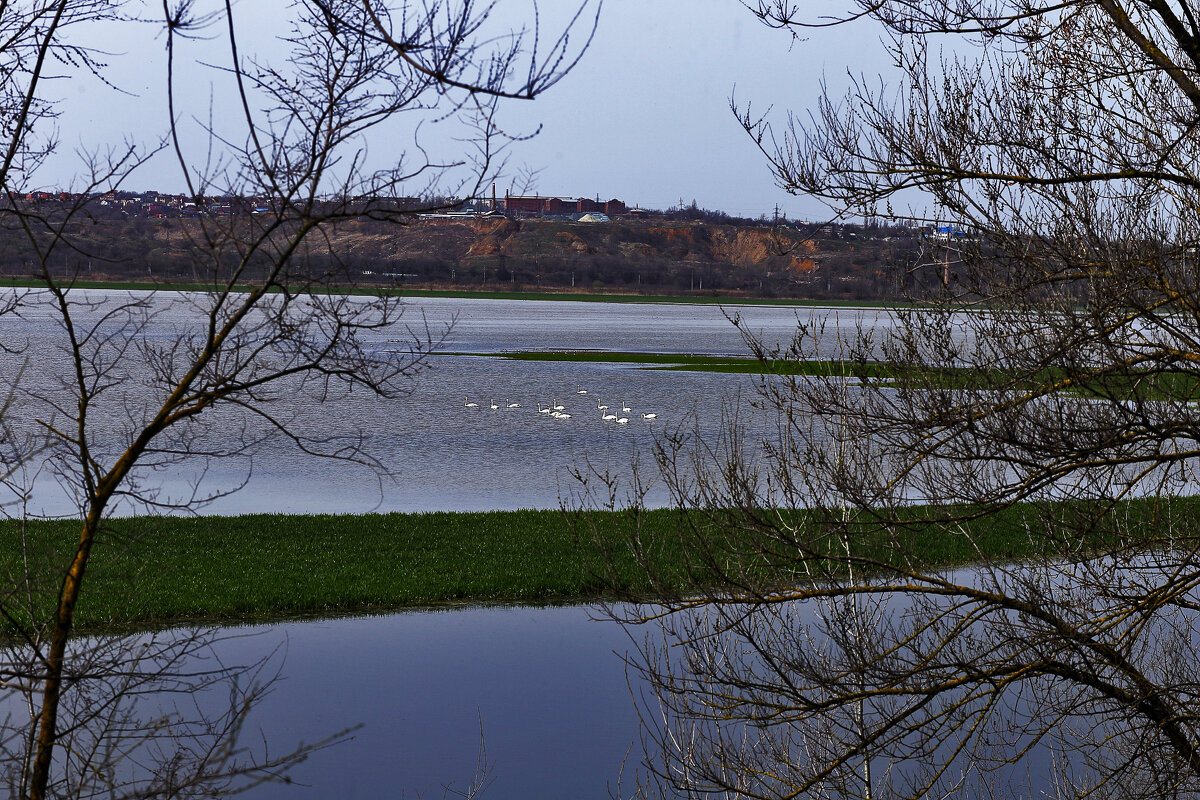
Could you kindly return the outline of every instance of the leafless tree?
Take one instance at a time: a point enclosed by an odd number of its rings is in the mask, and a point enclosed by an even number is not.
[[[240,750],[236,737],[264,683],[260,664],[235,667],[197,660],[211,650],[213,633],[173,632],[132,637],[76,636],[74,626],[92,556],[98,548],[117,546],[104,522],[118,498],[149,512],[194,510],[230,487],[208,488],[200,478],[185,495],[163,493],[155,477],[163,470],[198,464],[250,452],[267,435],[283,436],[313,455],[362,462],[381,470],[359,436],[336,440],[295,424],[276,401],[297,395],[322,404],[350,392],[402,396],[441,333],[401,321],[404,309],[394,298],[333,293],[350,282],[334,240],[338,227],[362,219],[401,221],[450,197],[467,199],[496,174],[507,137],[497,120],[501,102],[535,97],[553,85],[579,58],[595,24],[587,1],[559,32],[508,26],[495,3],[452,1],[301,0],[276,10],[283,27],[278,56],[255,54],[244,45],[247,32],[235,3],[172,0],[161,5],[90,0],[39,0],[0,6],[0,117],[0,219],[7,241],[26,250],[35,289],[5,295],[4,312],[55,325],[59,347],[36,362],[48,373],[22,379],[23,342],[4,341],[4,480],[27,497],[30,473],[54,476],[78,508],[79,538],[66,552],[26,553],[0,598],[6,638],[0,681],[9,697],[1,742],[11,793],[29,798],[215,796],[258,780],[273,780],[308,751]],[[189,274],[204,291],[96,296],[75,288],[75,265],[93,257],[86,234],[103,196],[165,161],[195,204],[177,229],[187,246]],[[71,194],[41,193],[48,160],[61,154],[54,123],[70,109],[48,88],[55,79],[82,71],[110,82],[107,43],[148,22],[156,24],[165,56],[161,143],[89,148]],[[455,119],[457,156],[445,160],[419,134],[424,123]],[[216,113],[198,114],[190,74],[198,57],[213,71]],[[380,139],[413,143],[383,167],[367,156]],[[365,335],[396,326],[410,347],[372,348]],[[219,685],[228,687],[227,703],[215,714],[199,702]],[[214,196],[232,200],[229,214],[210,212]]]
[[[646,717],[655,751],[647,793],[743,797],[998,797],[1044,793],[1062,797],[1196,797],[1200,772],[1197,463],[1200,452],[1200,287],[1197,283],[1200,32],[1193,3],[1147,0],[854,3],[844,20],[811,16],[808,6],[775,0],[749,4],[765,23],[817,38],[823,25],[872,23],[897,64],[895,76],[854,79],[845,97],[826,96],[810,113],[778,124],[739,107],[742,122],[771,161],[784,188],[825,198],[837,211],[953,227],[959,259],[937,295],[878,324],[802,326],[792,347],[774,353],[747,339],[768,364],[826,360],[824,374],[799,378],[780,367],[760,385],[760,416],[716,443],[666,435],[658,453],[663,474],[693,522],[678,531],[690,579],[685,589],[662,578],[644,604],[613,609],[627,621],[658,621],[664,640],[645,649],[638,663],[651,688]],[[639,557],[665,545],[632,524],[628,549]]]
[[[533,195],[537,193],[540,174],[544,171],[544,167],[535,168],[528,164],[522,164],[517,170],[513,178],[513,186],[512,193],[518,196],[524,196]]]

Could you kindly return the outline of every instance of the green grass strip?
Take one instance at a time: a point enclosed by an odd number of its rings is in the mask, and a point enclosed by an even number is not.
[[[95,549],[78,611],[80,626],[139,625],[190,620],[212,620],[362,612],[463,602],[539,603],[596,598],[607,588],[594,576],[604,570],[601,548],[590,540],[578,544],[568,517],[561,511],[346,515],[254,515],[227,517],[112,519]],[[31,553],[33,564],[66,564],[78,538],[78,521],[25,522],[23,549],[21,522],[0,522],[5,583],[22,570],[22,549]],[[663,510],[646,515],[662,539],[676,525],[675,512]],[[641,588],[641,575],[631,559],[617,559],[629,588]],[[56,595],[58,579],[52,565],[37,570],[45,594]],[[607,518],[615,541],[620,514]]]
[[[1054,386],[1069,375],[1077,380],[1062,391],[1076,396],[1107,399],[1118,402],[1138,397],[1147,400],[1173,400],[1189,402],[1200,400],[1200,378],[1192,371],[1154,369],[1136,370],[1110,375],[1090,376],[1086,373],[1070,373],[1058,368],[1050,368],[1019,378],[1012,371],[974,366],[962,367],[924,367],[860,361],[759,359],[747,356],[727,356],[586,350],[565,351],[518,351],[498,353],[449,353],[445,355],[490,357],[524,361],[636,364],[648,369],[801,376],[843,377],[876,383],[894,382],[904,378],[911,388],[993,389],[1000,387],[1037,393]]]
[[[673,371],[695,371],[761,374],[830,376],[842,376],[856,379],[893,380],[900,376],[901,370],[884,362],[867,363],[824,360],[800,361],[777,359],[760,360],[752,357],[607,351],[576,350],[572,351],[520,351],[497,353],[478,353],[456,352],[443,355],[491,357],[523,361],[598,363],[624,363],[641,365],[646,368]],[[947,380],[960,373],[965,377],[971,375],[971,371],[949,368],[929,371]]]
[[[616,591],[648,592],[651,586],[629,552],[624,536],[635,519],[641,524],[638,538],[668,590],[686,591],[690,581],[705,582],[715,556],[778,577],[804,567],[786,541],[777,550],[771,537],[745,539],[732,527],[693,512],[664,509],[640,512],[607,512],[588,515],[585,535],[579,536],[572,517],[560,511],[345,515],[253,515],[234,517],[112,519],[95,549],[78,611],[82,629],[381,611],[455,603],[536,603],[589,601]],[[857,552],[898,566],[912,557],[925,564],[961,565],[986,557],[1009,561],[1080,549],[1078,538],[1061,543],[1030,537],[1029,530],[1056,530],[1044,518],[1068,507],[1025,505],[963,525],[938,523],[939,512],[917,507],[906,512],[907,524],[880,528],[866,520],[852,527]],[[0,522],[0,563],[6,587],[18,587],[27,562],[40,589],[34,593],[46,614],[77,541],[78,521]],[[1142,546],[1162,530],[1163,506],[1154,500],[1126,502],[1103,519],[1124,521],[1119,534],[1096,527],[1084,549],[1107,547],[1133,533],[1133,547]],[[803,534],[819,552],[841,552],[841,542],[815,512],[767,512]],[[1200,503],[1191,498],[1172,500],[1174,513],[1193,515]],[[4,610],[20,609],[24,592],[9,588]],[[816,574],[839,568],[821,557]],[[1027,526],[1026,521],[1042,514],[1042,525]],[[698,537],[680,536],[679,530],[699,531]]]

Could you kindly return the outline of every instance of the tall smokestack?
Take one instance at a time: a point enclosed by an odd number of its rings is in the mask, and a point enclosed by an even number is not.
[[[491,210],[495,211],[497,207],[496,192],[496,186],[494,182],[491,187],[492,191],[491,206]]]

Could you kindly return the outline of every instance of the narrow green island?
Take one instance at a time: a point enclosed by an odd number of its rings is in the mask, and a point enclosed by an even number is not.
[[[586,350],[566,351],[516,351],[497,354],[453,353],[447,355],[494,357],[523,361],[594,363],[618,363],[635,364],[642,368],[669,371],[687,371],[805,376],[843,376],[856,379],[893,380],[898,374],[895,368],[883,362],[861,363],[845,361],[813,360],[761,359],[749,356],[734,356]],[[937,372],[948,375],[967,374],[965,370],[946,368]]]
[[[531,361],[634,364],[640,369],[768,375],[787,377],[833,377],[877,385],[894,383],[903,379],[910,385],[926,388],[1023,390],[1044,393],[1054,391],[1085,397],[1125,400],[1140,395],[1149,400],[1168,400],[1194,403],[1200,401],[1200,380],[1188,370],[1167,370],[1151,367],[1109,373],[1100,368],[1092,375],[1070,375],[1059,369],[1045,369],[1028,375],[998,368],[898,365],[893,363],[843,360],[798,360],[744,356],[584,350],[530,350],[493,353],[451,352],[440,355]]]
[[[233,517],[143,517],[111,519],[95,551],[79,609],[79,627],[92,630],[203,622],[266,621],[293,617],[385,612],[461,604],[536,604],[592,601],[626,591],[647,592],[647,579],[626,550],[624,534],[637,524],[655,567],[684,587],[686,575],[702,573],[701,561],[677,532],[692,524],[711,542],[725,543],[726,532],[708,517],[672,509],[639,512],[568,513],[556,510],[360,515],[252,515]],[[1032,557],[1042,545],[1028,540],[1019,517],[1030,509],[1017,507],[974,522],[970,537],[922,522],[922,510],[913,509],[912,525],[904,528],[902,548],[931,564],[962,565],[978,559],[977,544],[991,557],[1010,560]],[[28,570],[38,584],[33,596],[52,601],[57,592],[63,553],[72,553],[79,527],[73,520],[28,522],[0,521],[7,586],[21,586],[14,578]],[[1149,522],[1160,512],[1153,500],[1125,503],[1124,518],[1144,517],[1149,536],[1157,527]],[[865,538],[862,544],[886,562],[896,545],[893,540]],[[21,608],[22,591],[11,587],[7,608]],[[1176,499],[1177,509],[1195,509],[1196,502]]]

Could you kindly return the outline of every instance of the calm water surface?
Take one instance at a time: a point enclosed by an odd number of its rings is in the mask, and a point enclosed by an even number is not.
[[[285,677],[255,714],[250,726],[261,728],[276,751],[361,723],[353,741],[316,753],[291,774],[302,786],[262,786],[247,796],[261,800],[316,798],[442,797],[444,783],[464,791],[477,767],[481,732],[493,782],[483,797],[493,800],[565,799],[605,800],[628,758],[625,780],[629,785],[640,755],[637,720],[621,657],[631,643],[615,624],[590,620],[588,608],[493,608],[404,614],[279,625],[259,638],[233,641],[233,648],[257,648],[286,637]]]
[[[747,408],[754,380],[745,376],[640,369],[622,364],[523,362],[455,353],[493,354],[518,350],[588,350],[741,355],[748,352],[741,333],[716,306],[440,299],[412,300],[405,319],[450,333],[406,398],[387,401],[356,395],[334,407],[283,407],[302,424],[338,435],[368,431],[370,451],[391,468],[393,478],[380,482],[369,470],[310,458],[283,440],[268,441],[251,459],[213,462],[205,475],[206,487],[224,490],[248,479],[245,489],[204,509],[205,513],[418,511],[553,508],[575,487],[569,472],[584,463],[621,475],[646,460],[656,435],[669,428],[695,425],[703,435],[717,432],[723,410]],[[313,755],[293,776],[309,786],[256,788],[251,798],[313,798],[442,797],[445,783],[464,789],[476,767],[481,726],[494,782],[484,797],[500,800],[607,798],[627,758],[626,782],[640,757],[636,716],[621,656],[631,644],[617,625],[590,621],[586,608],[501,609],[491,608],[283,624],[226,645],[251,657],[285,643],[284,679],[257,713],[254,724],[278,751],[361,723],[353,742]],[[0,337],[24,345],[24,356],[0,355],[7,381],[25,361],[25,376],[44,381],[47,395],[68,364],[52,345],[60,333],[49,314],[34,310],[20,318],[0,318]],[[742,327],[770,343],[787,343],[799,323],[837,313],[842,321],[878,318],[880,312],[739,306]],[[34,492],[34,511],[60,513],[71,510],[69,500],[43,475]],[[165,306],[151,334],[166,337],[189,321],[186,309]],[[629,425],[601,422],[598,399],[611,407],[630,406]],[[573,419],[554,421],[536,409],[554,401],[566,406]],[[395,331],[379,335],[373,346],[399,347],[406,337]],[[173,473],[156,477],[168,493],[187,490]],[[96,291],[86,297],[117,302],[129,295]],[[640,414],[657,412],[658,422],[646,423]],[[650,502],[667,502],[660,488]]]
[[[270,409],[303,429],[340,437],[365,432],[369,451],[390,469],[390,478],[381,481],[367,468],[315,459],[279,436],[257,448],[252,458],[216,460],[204,465],[204,488],[217,491],[246,487],[205,507],[204,513],[233,514],[271,511],[313,513],[554,508],[573,487],[570,469],[586,462],[616,474],[627,474],[633,461],[646,461],[656,433],[694,424],[703,435],[715,434],[727,407],[747,409],[755,380],[746,376],[644,369],[625,364],[526,362],[456,353],[494,354],[521,350],[578,350],[745,355],[748,351],[741,333],[717,306],[460,299],[419,299],[410,302],[403,320],[418,328],[449,332],[426,370],[412,380],[410,396],[387,401],[363,392],[324,406],[280,399]],[[19,317],[0,317],[0,337],[23,348],[21,355],[0,353],[0,365],[7,381],[24,365],[24,381],[41,381],[38,390],[52,397],[55,376],[69,374],[69,364],[55,346],[61,335],[49,309],[32,308]],[[772,344],[790,341],[799,322],[834,316],[844,325],[860,319],[882,320],[882,312],[762,306],[736,308],[742,328]],[[188,325],[196,312],[167,292],[155,301],[161,308],[149,335],[167,339]],[[68,513],[73,506],[47,474],[37,479],[33,512]],[[150,476],[172,497],[185,496],[203,466],[199,464]],[[599,400],[614,410],[627,405],[630,422],[624,427],[600,421]],[[377,333],[371,346],[400,348],[408,337],[399,329]],[[537,413],[538,405],[563,404],[573,418],[557,421]],[[84,297],[113,304],[129,298],[128,292],[86,291]],[[219,443],[223,428],[237,419],[211,425],[208,435]],[[118,408],[125,399],[116,389],[105,396]],[[120,390],[137,391],[136,375]],[[653,424],[642,420],[642,413],[659,414]],[[667,502],[661,489],[650,502]]]

